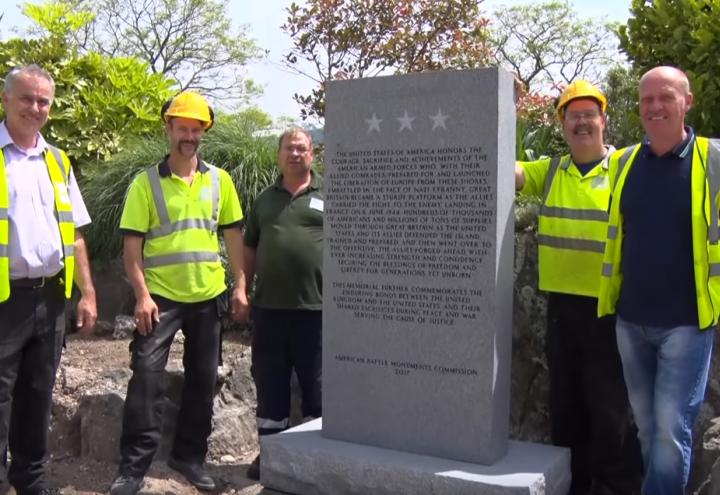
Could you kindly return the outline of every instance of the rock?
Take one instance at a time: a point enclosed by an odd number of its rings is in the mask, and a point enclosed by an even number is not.
[[[214,405],[213,430],[209,439],[209,454],[211,458],[218,459],[225,455],[240,457],[257,448],[257,431],[255,417],[256,397],[254,383],[250,374],[250,354],[242,355],[226,359],[224,365],[231,370],[228,374],[224,384],[215,398]]]
[[[529,229],[515,233],[514,292],[514,326],[511,377],[511,411],[510,430],[511,438],[518,440],[536,442],[549,442],[549,420],[547,403],[548,391],[548,376],[545,355],[545,344],[547,304],[545,295],[538,290],[537,273],[538,258],[535,233]]]
[[[126,278],[122,258],[118,258],[109,262],[92,262],[92,268],[93,278],[96,291],[98,295],[97,299],[98,319],[103,320],[112,321],[116,314],[132,314],[134,306],[134,297],[132,289]]]
[[[48,448],[54,457],[63,457],[67,456],[78,457],[81,452],[80,417],[78,413],[78,404],[72,401],[54,400],[51,411],[51,421],[48,436]]]
[[[58,376],[56,380],[60,386],[68,392],[72,392],[76,391],[83,386],[87,379],[87,373],[82,369],[69,366],[61,366],[58,372]]]
[[[121,339],[125,339],[130,337],[137,327],[136,323],[133,317],[124,315],[116,315],[114,321],[113,338],[120,340]]]
[[[80,400],[79,408],[80,418],[80,433],[81,445],[80,456],[89,457],[96,460],[115,462],[119,461],[119,442],[121,430],[124,396],[114,391],[107,391],[83,396]]]
[[[115,324],[109,321],[105,320],[97,320],[96,324],[92,332],[97,336],[108,336],[113,335],[115,328]]]

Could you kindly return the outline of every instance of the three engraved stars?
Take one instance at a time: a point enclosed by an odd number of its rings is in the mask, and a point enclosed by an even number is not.
[[[417,118],[409,115],[407,110],[404,110],[403,115],[395,118],[399,123],[399,127],[398,132],[402,132],[406,130],[413,132],[413,122]],[[446,122],[449,117],[447,114],[443,114],[441,109],[438,107],[437,114],[428,116],[428,118],[433,122],[432,129],[434,131],[439,128],[447,129]],[[371,118],[365,120],[368,126],[367,133],[374,132],[381,132],[380,124],[386,119],[379,118],[374,111]]]

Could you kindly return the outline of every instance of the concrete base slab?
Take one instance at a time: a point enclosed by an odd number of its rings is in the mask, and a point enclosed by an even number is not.
[[[325,438],[321,436],[322,420],[318,419],[275,435],[261,437],[261,484],[268,488],[298,495],[392,495],[432,494],[437,495],[566,495],[570,486],[570,453],[568,449],[545,445],[510,441],[507,455],[491,466],[486,466],[344,442]]]

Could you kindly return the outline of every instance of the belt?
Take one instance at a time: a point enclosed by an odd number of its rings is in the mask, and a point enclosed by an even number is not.
[[[57,274],[49,277],[28,278],[12,279],[11,278],[10,283],[11,288],[22,289],[39,289],[52,284],[58,284],[61,276]]]

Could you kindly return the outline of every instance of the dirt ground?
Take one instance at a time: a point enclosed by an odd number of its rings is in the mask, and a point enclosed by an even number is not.
[[[109,487],[116,474],[117,465],[111,463],[101,462],[86,458],[66,457],[62,458],[51,458],[48,464],[49,477],[54,486],[60,488],[64,494],[74,494],[91,495],[108,493]],[[87,371],[88,380],[92,380],[94,375],[101,369],[128,367],[129,355],[128,351],[129,339],[116,340],[109,335],[95,335],[88,337],[70,335],[67,341],[67,346],[62,358],[62,364]],[[277,492],[266,490],[258,483],[245,477],[245,470],[254,457],[254,452],[243,458],[234,458],[229,462],[210,461],[207,467],[219,486],[215,494],[240,495],[272,494]],[[162,461],[155,461],[146,477],[143,488],[140,493],[144,495],[187,495],[203,493],[191,486],[183,477],[172,470]],[[231,332],[224,337],[223,352],[225,356],[245,351],[247,346],[247,336],[239,332]],[[182,346],[176,340],[171,353],[171,358],[180,358],[182,354]],[[5,487],[0,492],[15,495],[15,490]]]

